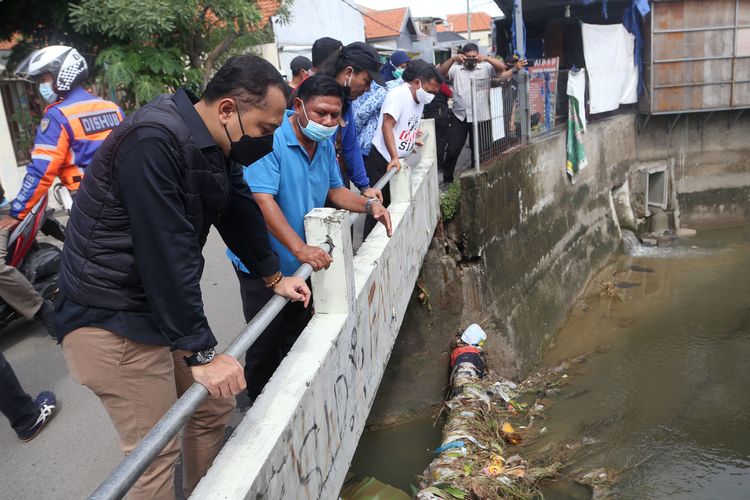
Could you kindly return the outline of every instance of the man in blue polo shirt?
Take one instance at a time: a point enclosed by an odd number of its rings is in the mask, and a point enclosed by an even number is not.
[[[262,211],[271,235],[271,245],[280,258],[282,275],[292,275],[302,263],[309,263],[315,271],[328,267],[332,261],[330,256],[319,248],[305,243],[304,216],[314,208],[324,206],[327,199],[336,207],[355,212],[368,213],[385,225],[387,235],[391,235],[390,215],[377,198],[369,198],[357,195],[343,186],[331,136],[335,133],[341,116],[344,92],[333,77],[317,75],[307,79],[298,87],[293,110],[287,111],[285,119],[274,135],[273,151],[244,170],[244,177]],[[289,303],[271,323],[246,354],[245,374],[249,398],[252,402],[260,393],[311,317],[311,311],[301,303]],[[261,277],[250,274],[235,255],[227,252],[237,271],[246,322],[255,316],[273,295]]]

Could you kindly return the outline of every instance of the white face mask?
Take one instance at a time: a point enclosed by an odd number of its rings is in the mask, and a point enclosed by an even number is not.
[[[54,91],[53,86],[51,82],[44,82],[39,84],[39,90],[40,94],[45,101],[49,104],[55,103],[58,99],[58,95]]]
[[[424,104],[426,105],[431,103],[435,97],[435,95],[430,93],[426,91],[422,88],[421,82],[419,82],[420,87],[416,91],[416,96],[417,100],[420,104]]]

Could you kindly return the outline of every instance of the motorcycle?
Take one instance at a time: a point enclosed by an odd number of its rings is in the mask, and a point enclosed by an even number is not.
[[[29,213],[18,225],[9,236],[6,263],[18,269],[29,281],[41,296],[47,299],[52,299],[57,293],[57,279],[61,261],[62,249],[51,243],[38,241],[37,236],[39,232],[64,242],[64,227],[54,216],[54,211],[47,207],[48,200],[46,194],[32,209]],[[11,322],[22,316],[0,298],[0,329],[4,328]]]

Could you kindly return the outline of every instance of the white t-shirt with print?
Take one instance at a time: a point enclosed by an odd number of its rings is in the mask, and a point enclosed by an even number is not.
[[[388,92],[382,106],[375,134],[372,144],[386,160],[392,160],[387,148],[384,139],[382,130],[384,114],[391,115],[396,121],[393,130],[396,147],[399,158],[406,157],[411,151],[415,142],[424,105],[416,103],[412,95],[410,85],[403,84]]]

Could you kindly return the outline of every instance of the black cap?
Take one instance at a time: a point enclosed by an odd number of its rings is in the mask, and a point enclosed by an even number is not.
[[[302,70],[310,70],[312,67],[312,62],[307,57],[299,55],[295,57],[290,64],[290,68],[293,76],[296,76]]]
[[[313,67],[318,68],[334,53],[341,49],[343,45],[341,41],[330,37],[323,37],[316,40],[313,44],[311,54]]]
[[[384,85],[384,80],[379,71],[381,65],[378,52],[371,46],[363,42],[353,42],[342,49],[343,53],[347,60],[360,69],[368,72],[374,81],[380,85]]]

